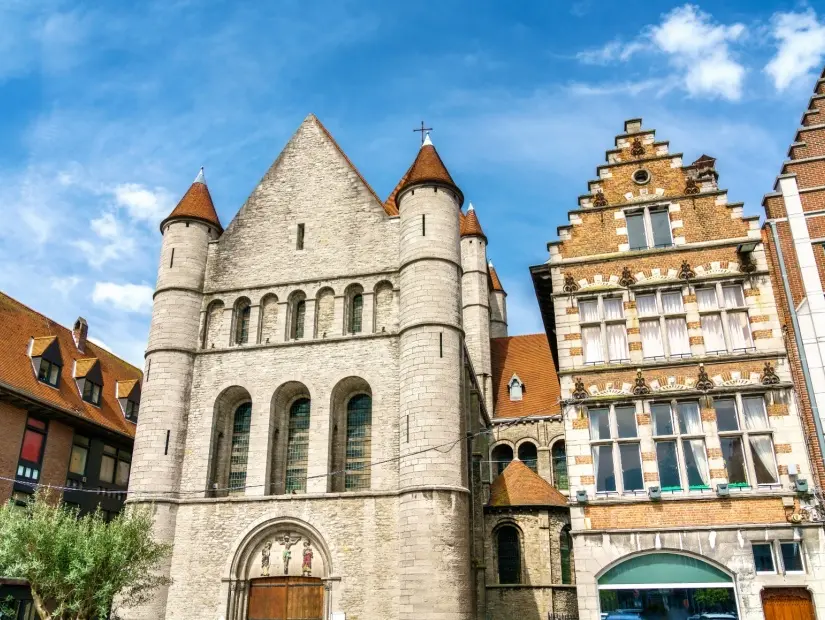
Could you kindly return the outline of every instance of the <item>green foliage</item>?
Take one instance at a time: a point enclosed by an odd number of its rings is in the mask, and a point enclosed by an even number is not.
[[[171,546],[155,542],[151,535],[152,519],[149,509],[124,511],[108,523],[100,511],[78,519],[77,512],[39,491],[25,509],[10,503],[0,508],[0,574],[10,578],[26,579],[29,583],[40,620],[90,620],[107,618],[115,603],[125,606],[146,601],[157,587],[167,584],[169,580],[156,574],[160,564],[171,552]]]
[[[694,595],[694,601],[705,610],[710,610],[723,605],[729,601],[731,590],[727,588],[703,588],[696,591]]]

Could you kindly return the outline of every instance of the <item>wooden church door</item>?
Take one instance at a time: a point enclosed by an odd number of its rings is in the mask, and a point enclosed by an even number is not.
[[[251,580],[247,616],[248,620],[324,620],[323,608],[324,602],[324,587],[321,579],[310,577],[266,577]]]
[[[766,620],[815,620],[814,611],[810,592],[803,588],[769,588],[762,591],[763,607]]]

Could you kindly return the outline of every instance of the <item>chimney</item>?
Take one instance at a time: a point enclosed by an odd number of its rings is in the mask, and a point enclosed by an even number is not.
[[[72,333],[74,341],[78,350],[81,352],[85,352],[85,348],[88,332],[88,325],[86,320],[82,317],[78,317],[74,325]]]

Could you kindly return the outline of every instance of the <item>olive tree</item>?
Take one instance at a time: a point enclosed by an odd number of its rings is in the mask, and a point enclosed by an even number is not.
[[[148,600],[156,588],[170,582],[158,572],[159,565],[171,552],[170,546],[153,541],[150,509],[128,509],[108,522],[100,511],[79,518],[75,509],[69,507],[40,490],[25,507],[19,507],[10,502],[0,508],[0,575],[10,578],[25,579],[30,585],[35,608],[40,620],[94,620],[116,617],[115,605],[128,606]]]

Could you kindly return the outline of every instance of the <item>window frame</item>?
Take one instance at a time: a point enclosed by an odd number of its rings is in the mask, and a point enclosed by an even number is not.
[[[241,300],[236,304],[235,311],[234,340],[234,344],[239,345],[247,344],[249,341],[249,335],[251,323],[251,303],[247,300]]]
[[[747,489],[770,489],[782,487],[776,455],[776,451],[774,439],[774,430],[771,426],[763,393],[751,393],[745,394],[738,392],[733,394],[714,399],[714,413],[718,401],[734,400],[736,419],[738,428],[734,430],[717,431],[721,447],[721,438],[740,438],[743,446],[744,469],[747,479],[746,483],[731,483],[726,461],[725,468],[729,487]],[[753,451],[750,441],[752,437],[770,437],[773,469],[776,479],[776,483],[758,483],[756,473]],[[746,398],[760,398],[765,421],[765,427],[761,429],[747,429],[744,413],[744,405],[742,401]]]
[[[81,392],[81,397],[83,401],[97,407],[100,407],[103,386],[96,383],[88,378],[84,378],[83,388]],[[98,390],[95,392],[95,387]]]
[[[287,436],[285,457],[284,492],[288,494],[303,493],[307,492],[307,476],[309,460],[308,456],[309,450],[309,436],[312,410],[311,405],[311,400],[308,396],[302,395],[297,398],[290,404],[287,415]],[[305,418],[306,422],[306,428],[301,428],[298,423]],[[302,456],[295,453],[299,451],[303,451]],[[298,434],[303,431],[303,438]],[[306,406],[305,412],[300,408]]]
[[[139,401],[135,401],[129,398],[125,399],[125,404],[123,408],[124,414],[125,419],[131,422],[136,424],[138,422],[139,412]]]
[[[704,284],[693,289],[697,299],[697,309],[700,319],[700,324],[703,317],[717,314],[720,318],[725,349],[709,351],[705,342],[704,347],[706,355],[734,354],[748,354],[756,351],[753,336],[753,330],[750,323],[750,314],[745,293],[744,283],[740,281],[731,281],[727,280]],[[729,316],[736,314],[745,314],[749,337],[750,347],[733,349],[731,332],[729,324]],[[738,286],[742,292],[742,297],[745,305],[728,308],[725,304],[724,288]],[[702,310],[699,306],[698,298],[700,290],[707,290],[712,288],[716,295],[716,308]],[[704,341],[706,332],[702,326],[702,335]]]
[[[594,484],[597,496],[626,495],[638,495],[646,492],[641,446],[642,438],[639,433],[638,422],[638,409],[635,402],[619,402],[604,406],[588,408],[587,415],[590,434],[589,444],[594,473]],[[639,457],[639,465],[641,477],[641,487],[637,489],[625,489],[624,471],[622,467],[621,445],[636,445]],[[596,467],[595,451],[604,446],[611,446],[611,459],[615,490],[598,490],[598,471]],[[593,439],[592,428],[590,414],[594,411],[602,411],[608,409],[609,437]],[[635,435],[631,437],[619,437],[616,409],[633,409],[633,416]]]
[[[496,528],[495,533],[496,567],[496,576],[498,585],[512,585],[516,586],[523,584],[523,576],[522,565],[523,561],[522,546],[522,534],[519,528],[514,524],[509,522],[505,522]],[[515,544],[514,546],[516,563],[515,564],[516,571],[515,580],[502,581],[502,557],[513,558],[510,555],[506,556],[501,555],[502,547],[501,535],[506,530],[512,530],[515,535]],[[507,568],[513,568],[512,566]]]
[[[670,211],[670,203],[625,208],[623,212],[625,217],[629,251],[639,251],[669,248],[674,246],[674,237],[669,215]],[[663,212],[667,214],[668,220],[668,230],[670,241],[668,244],[656,244],[654,239],[653,224],[651,213],[657,212]],[[629,228],[627,226],[627,220],[628,216],[633,217],[637,216],[641,213],[642,217],[646,247],[632,247]]]
[[[26,424],[18,453],[18,458],[15,478],[25,481],[39,482],[48,438],[49,422],[36,417],[27,416]],[[30,433],[42,435],[42,442],[40,446],[38,461],[36,462],[32,460],[23,458],[23,450],[25,445],[26,437]],[[37,425],[42,423],[42,427]]]
[[[767,542],[751,542],[752,551],[752,555],[754,562],[755,574],[760,575],[773,575],[778,574],[778,567],[776,550],[775,550],[773,542],[769,541]],[[769,550],[771,561],[773,569],[769,571],[759,570],[756,566],[756,556],[754,552],[754,547],[767,547]]]
[[[707,442],[707,436],[701,418],[701,402],[692,398],[653,399],[649,404],[651,420],[651,438],[656,456],[656,464],[661,490],[669,492],[685,492],[710,490],[710,467]],[[706,472],[708,476],[708,485],[690,485],[685,450],[684,441],[701,440],[704,446]],[[670,487],[666,489],[661,483],[661,470],[658,458],[658,443],[672,442],[676,444],[677,466],[679,475],[680,487],[676,489]],[[678,406],[684,403],[696,404],[698,410],[701,429],[701,433],[683,433],[679,419]],[[669,414],[672,433],[658,434],[656,426],[656,417],[652,408],[657,405],[667,405],[670,410]]]
[[[790,540],[778,540],[779,550],[778,557],[780,557],[782,561],[782,568],[783,574],[798,575],[807,574],[807,562],[806,562],[804,549],[802,541]],[[802,566],[802,570],[788,570],[785,561],[785,556],[782,549],[784,545],[797,545],[799,552],[799,556]]]
[[[363,322],[364,296],[363,292],[357,292],[352,294],[349,303],[348,332],[351,334],[357,334],[363,332]]]
[[[372,479],[371,474],[373,416],[372,395],[362,392],[354,394],[347,399],[345,410],[345,421],[346,429],[344,441],[344,492],[370,491]],[[351,435],[351,420],[349,416],[364,413],[353,404],[358,399],[358,403],[368,399],[369,407],[362,425],[365,430],[361,436],[357,438]],[[363,452],[360,456],[351,455],[350,450],[359,444]]]
[[[40,360],[37,376],[39,382],[54,388],[59,388],[60,381],[60,377],[62,370],[62,365],[56,363],[41,357]],[[49,378],[54,373],[54,384],[49,379]],[[49,371],[44,373],[44,368]],[[45,374],[45,377],[40,376]]]
[[[596,301],[599,321],[582,320],[582,316],[579,312],[579,327],[582,338],[582,355],[585,366],[595,366],[603,364],[619,364],[631,362],[627,329],[627,316],[624,304],[625,300],[624,295],[612,291],[600,294],[581,298],[576,302],[579,308],[582,302]],[[613,360],[610,356],[610,350],[607,333],[608,326],[617,326],[620,325],[624,327],[626,357]],[[602,359],[598,361],[587,361],[585,356],[584,329],[598,327],[602,354]],[[606,299],[615,299],[621,303],[622,319],[606,319],[604,303]]]
[[[652,322],[657,321],[664,356],[646,356],[643,347],[641,351],[644,361],[657,361],[673,359],[687,359],[693,356],[690,350],[690,337],[688,328],[687,313],[684,300],[685,290],[683,286],[666,286],[653,289],[633,290],[633,300],[636,305],[636,313],[640,331],[643,322]],[[687,353],[673,353],[667,330],[667,320],[680,319],[684,321],[688,349]],[[657,315],[640,315],[638,307],[638,298],[653,295],[655,295]],[[681,298],[682,308],[681,312],[664,312],[663,294],[678,293]]]
[[[82,435],[75,434],[73,438],[68,467],[68,474],[71,476],[78,476],[86,480],[89,466],[89,458],[91,443],[91,441],[89,437]],[[72,463],[76,448],[85,451],[83,472],[72,471]]]

